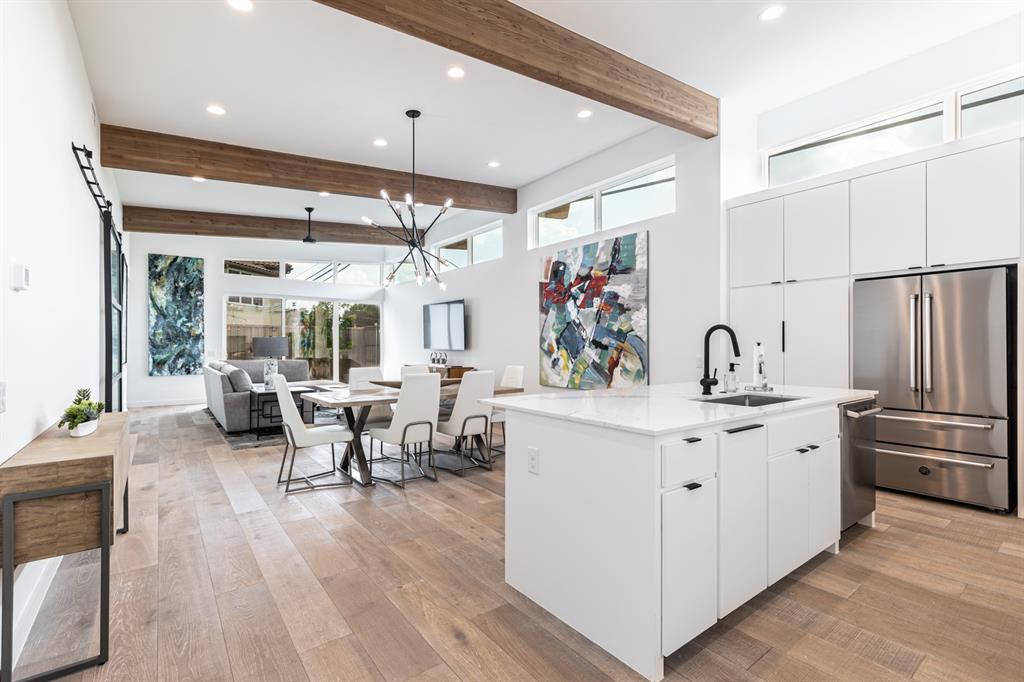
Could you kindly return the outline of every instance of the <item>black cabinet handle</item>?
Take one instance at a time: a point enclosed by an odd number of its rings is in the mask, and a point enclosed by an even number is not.
[[[786,351],[786,322],[784,319],[782,322],[782,352],[785,353]]]
[[[798,281],[795,279],[790,279],[785,281],[787,282],[785,283],[794,283]]]
[[[809,449],[807,448],[799,448],[798,447],[797,452],[801,453],[805,453],[809,452]]]
[[[684,439],[685,442],[690,444],[700,442],[702,441],[702,438],[698,437],[689,437]]]
[[[820,446],[811,444],[813,445],[811,445],[805,446],[810,450],[815,450],[819,448]]]
[[[781,279],[780,281],[772,281],[771,284],[773,285],[777,285],[782,284],[782,283]]]
[[[752,424],[748,425],[724,430],[724,433],[733,434],[765,427],[764,424]]]
[[[684,487],[688,490],[694,490],[702,487],[702,483],[692,482],[687,484]]]

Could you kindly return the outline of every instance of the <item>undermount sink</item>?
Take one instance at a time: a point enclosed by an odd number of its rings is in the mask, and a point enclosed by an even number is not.
[[[757,407],[798,400],[800,397],[790,397],[755,394],[739,394],[716,398],[698,398],[694,400],[703,402],[750,407]]]

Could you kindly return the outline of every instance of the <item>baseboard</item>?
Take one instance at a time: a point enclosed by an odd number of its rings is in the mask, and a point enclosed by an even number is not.
[[[205,399],[177,399],[173,400],[162,400],[140,401],[128,401],[128,409],[134,408],[153,407],[165,406],[196,405],[205,404]]]
[[[13,619],[13,662],[16,667],[40,609],[61,562],[60,556],[30,563],[24,565],[15,577],[14,593],[15,611]]]

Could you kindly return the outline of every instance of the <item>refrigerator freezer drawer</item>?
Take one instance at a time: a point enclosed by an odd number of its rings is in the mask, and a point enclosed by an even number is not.
[[[1002,510],[1008,510],[1008,460],[1002,459],[907,447],[880,444],[877,450],[877,481],[879,486],[954,500]]]
[[[933,448],[1006,458],[1008,454],[1008,424],[1006,420],[895,410],[888,409],[876,416],[877,432],[876,437],[878,441],[903,444],[925,448]]]

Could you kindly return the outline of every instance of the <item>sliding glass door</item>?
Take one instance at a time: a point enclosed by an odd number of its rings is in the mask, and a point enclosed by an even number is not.
[[[225,302],[225,344],[227,360],[256,358],[252,351],[252,338],[264,336],[285,336],[288,340],[288,358],[304,360],[308,363],[310,378],[347,382],[350,367],[380,366],[380,310],[377,305],[313,299],[293,299],[240,295],[230,295]]]

